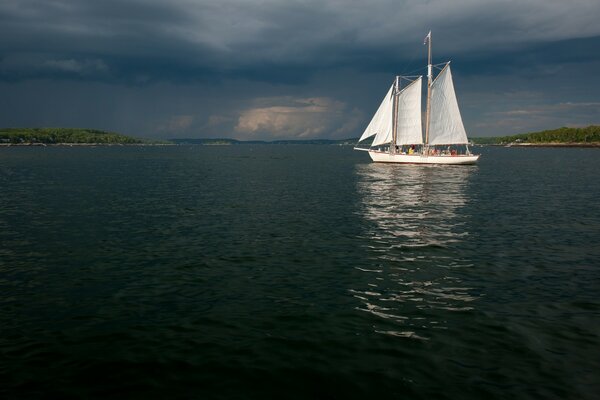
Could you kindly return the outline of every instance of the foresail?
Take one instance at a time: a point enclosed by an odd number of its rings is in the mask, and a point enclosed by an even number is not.
[[[421,77],[412,82],[399,93],[398,100],[398,121],[396,145],[415,144],[423,144],[422,132],[421,111],[421,96],[422,88]]]
[[[391,139],[392,121],[393,89],[394,85],[392,85],[383,100],[368,126],[359,140],[359,142],[372,136],[377,135],[374,140],[372,146],[378,145],[386,142],[381,140],[388,136],[389,136],[388,143]]]
[[[448,144],[466,144],[468,141],[460,113],[455,93],[450,68],[448,64],[437,77],[432,85],[429,134],[429,144],[433,145]]]

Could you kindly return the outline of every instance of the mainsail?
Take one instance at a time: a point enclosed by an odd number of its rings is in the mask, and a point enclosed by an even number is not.
[[[459,109],[454,88],[449,63],[445,68],[441,71],[432,84],[429,143],[431,145],[456,144],[467,144],[468,140]]]
[[[387,137],[388,133],[391,139],[392,125],[392,115],[393,93],[394,85],[392,85],[383,100],[374,116],[359,140],[359,142],[377,134],[377,135],[372,145],[374,146],[378,144],[385,143],[385,141],[379,143],[375,143],[381,135],[382,136]]]
[[[398,108],[397,133],[396,145],[415,144],[423,144],[422,132],[421,111],[421,96],[422,88],[421,77],[412,82],[399,93],[398,100]]]

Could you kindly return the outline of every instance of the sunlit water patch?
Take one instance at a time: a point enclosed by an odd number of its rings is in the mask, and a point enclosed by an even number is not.
[[[428,329],[445,329],[444,311],[466,312],[473,309],[477,295],[473,295],[454,270],[474,265],[461,250],[461,243],[468,241],[470,235],[467,229],[464,215],[456,212],[467,203],[470,176],[477,167],[450,168],[430,166],[363,164],[356,167],[358,178],[357,191],[362,204],[358,211],[365,223],[364,242],[363,247],[371,268],[355,267],[365,274],[364,287],[350,288],[351,293],[364,303],[359,309],[395,323],[387,328],[375,326],[377,332],[396,336],[423,339],[428,339]]]

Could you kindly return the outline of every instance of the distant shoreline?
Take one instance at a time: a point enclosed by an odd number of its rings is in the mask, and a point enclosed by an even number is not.
[[[537,132],[533,132],[507,136],[495,137],[469,137],[474,144],[489,145],[532,147],[600,147],[600,126],[591,125],[587,127],[575,128],[564,127],[556,129]]]
[[[94,129],[74,128],[0,128],[0,147],[21,146],[66,146],[70,147],[79,146],[87,147],[108,146],[157,146],[190,145],[218,146],[264,144],[273,145],[277,144],[294,145],[322,145],[355,146],[359,138],[333,139],[280,139],[268,141],[264,140],[243,140],[227,138],[177,138],[158,140],[142,139],[111,132]],[[471,142],[477,146],[528,147],[573,148],[600,148],[600,126],[591,125],[584,128],[569,128],[565,127],[553,130],[498,137],[471,137]]]
[[[96,147],[100,146],[104,147],[119,146],[128,146],[126,147],[135,146],[175,146],[175,143],[45,143],[33,142],[31,143],[0,143],[0,147]]]
[[[593,142],[591,143],[517,143],[495,144],[476,144],[476,146],[485,146],[508,147],[552,147],[556,148],[559,147],[582,148],[600,148],[600,142]]]

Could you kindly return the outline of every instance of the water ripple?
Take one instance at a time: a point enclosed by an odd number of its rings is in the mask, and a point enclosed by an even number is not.
[[[597,399],[600,343],[600,266],[600,185],[595,184],[600,164],[597,149],[524,149],[484,148],[480,165],[473,167],[445,167],[372,165],[363,154],[341,146],[202,146],[61,148],[0,147],[0,398],[232,398]]]

